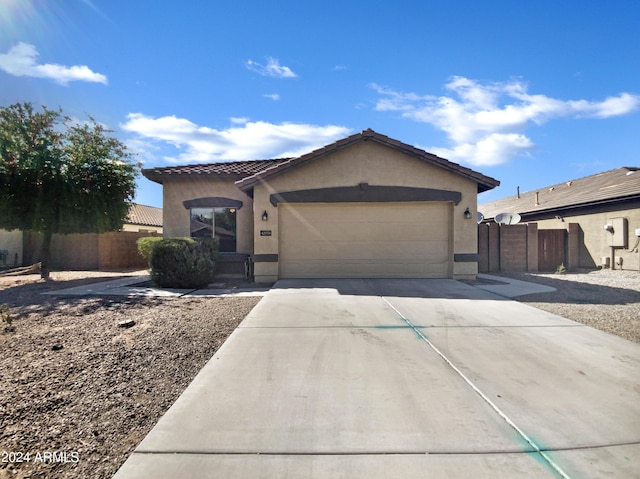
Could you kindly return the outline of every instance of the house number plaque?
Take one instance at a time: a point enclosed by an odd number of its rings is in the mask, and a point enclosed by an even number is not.
[[[260,230],[260,236],[272,236],[272,230]]]

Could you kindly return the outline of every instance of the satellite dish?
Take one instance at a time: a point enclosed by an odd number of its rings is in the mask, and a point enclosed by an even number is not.
[[[521,220],[521,216],[516,213],[501,213],[495,216],[494,221],[499,224],[503,224],[510,225],[519,223]]]
[[[480,224],[484,218],[484,215],[480,212],[478,210],[477,215],[477,223]]]

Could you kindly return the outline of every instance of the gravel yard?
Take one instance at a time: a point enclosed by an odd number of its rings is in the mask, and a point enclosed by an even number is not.
[[[123,273],[89,272],[53,272],[51,281],[41,281],[38,275],[0,278],[0,303],[10,306],[14,319],[11,329],[0,323],[0,369],[2,376],[0,388],[0,478],[110,478],[228,336],[255,305],[260,298],[179,298],[71,297],[40,295],[45,291],[121,277]],[[520,297],[520,301],[640,343],[640,272],[605,270],[579,274],[514,274],[510,277],[555,286],[556,292]],[[130,328],[121,328],[118,323],[132,318],[136,324]]]
[[[0,478],[110,478],[133,450],[260,298],[224,298],[176,299],[105,297],[67,297],[43,295],[38,293],[123,276],[101,272],[52,273],[53,281],[44,282],[36,275],[0,278],[0,303],[9,305],[15,318],[10,332],[3,331],[6,324],[0,324],[0,368],[2,375],[0,395]],[[118,322],[132,318],[136,324],[130,328],[119,327]]]
[[[640,273],[636,271],[605,269],[579,273],[549,274],[537,273],[523,273],[504,275],[513,278],[553,286],[557,291],[549,293],[526,295],[515,299],[532,306],[584,324],[640,344]]]

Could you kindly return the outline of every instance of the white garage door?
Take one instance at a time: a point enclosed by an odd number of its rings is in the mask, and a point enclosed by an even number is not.
[[[450,203],[435,202],[423,203],[385,203],[279,204],[279,265],[281,278],[450,278]]]

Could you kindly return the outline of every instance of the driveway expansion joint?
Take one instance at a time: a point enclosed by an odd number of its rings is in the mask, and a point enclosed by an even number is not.
[[[489,406],[516,431],[519,436],[534,449],[531,453],[539,454],[544,461],[549,465],[551,469],[565,479],[570,479],[570,476],[565,473],[542,448],[521,429],[485,394],[443,353],[407,318],[384,296],[379,296],[401,319],[411,326],[414,331],[421,339],[427,343],[432,350],[446,362],[448,366],[452,368]]]

